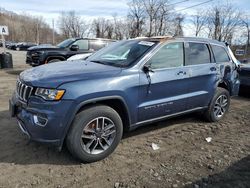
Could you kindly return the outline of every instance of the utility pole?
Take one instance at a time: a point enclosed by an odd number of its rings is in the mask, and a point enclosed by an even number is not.
[[[55,42],[55,38],[54,25],[54,19],[52,19],[52,25],[53,29],[52,34],[52,43],[54,46]]]
[[[39,21],[38,19],[37,26],[37,45],[39,45],[40,41],[39,40],[40,36],[39,35]]]

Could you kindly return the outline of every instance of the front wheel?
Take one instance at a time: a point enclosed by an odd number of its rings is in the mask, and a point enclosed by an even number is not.
[[[108,106],[98,105],[86,109],[81,112],[77,114],[75,118],[66,140],[69,151],[77,158],[84,162],[94,162],[103,159],[112,153],[115,149],[119,143],[122,137],[123,129],[122,121],[118,113],[113,109]]]
[[[222,88],[217,88],[214,96],[210,103],[208,108],[205,113],[205,117],[208,121],[212,122],[216,122],[222,119],[228,111],[230,104],[230,97],[229,93],[226,89]]]

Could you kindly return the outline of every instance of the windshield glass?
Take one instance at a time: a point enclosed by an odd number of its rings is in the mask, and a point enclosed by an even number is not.
[[[156,45],[156,42],[151,42],[136,40],[125,40],[127,41],[122,41],[113,43],[97,52],[88,58],[87,60],[98,63],[104,64],[121,67],[125,67],[128,66],[144,55],[145,53],[146,52],[154,46]]]
[[[69,46],[70,44],[74,42],[74,40],[72,39],[68,39],[66,40],[65,40],[57,45],[57,46],[61,48],[65,48]]]

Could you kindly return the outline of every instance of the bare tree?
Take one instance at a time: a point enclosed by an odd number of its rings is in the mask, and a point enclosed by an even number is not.
[[[96,37],[99,38],[110,38],[110,40],[113,36],[113,33],[114,31],[112,22],[110,20],[103,18],[97,18],[99,19],[95,19],[92,24],[92,30]]]
[[[210,36],[214,39],[221,41],[227,41],[231,40],[237,27],[238,26],[239,26],[241,22],[240,15],[240,11],[234,8],[235,7],[231,4],[227,3],[227,4],[215,6],[208,10],[208,14],[207,15],[208,20],[207,24],[209,33],[208,32],[208,36]]]
[[[201,32],[205,30],[207,22],[207,20],[206,11],[204,10],[200,10],[198,11],[197,11],[195,15],[192,16],[191,21],[194,28],[195,34],[196,37],[200,35]]]
[[[114,35],[113,38],[117,40],[121,40],[125,38],[126,38],[130,37],[128,36],[129,30],[128,24],[126,19],[117,18],[117,15],[114,15],[113,18]]]
[[[165,10],[166,6],[167,6],[168,0],[143,0],[144,7],[145,9],[146,15],[148,18],[149,25],[149,29],[147,35],[148,36],[150,36],[157,35],[156,30],[157,29],[152,30],[154,29],[152,28],[157,28],[157,21],[159,17],[160,10]],[[164,14],[165,14],[164,12],[163,16],[164,18]]]
[[[75,11],[70,11],[68,12],[62,12],[62,13],[59,19],[59,23],[60,29],[62,33],[66,38],[73,37],[83,37],[88,28],[84,21],[80,16],[76,15]]]
[[[250,24],[249,15],[246,15],[242,16],[242,24],[244,28],[245,31],[244,34],[247,38],[246,43],[247,46],[250,46]]]
[[[133,0],[128,3],[129,8],[128,17],[128,21],[129,21],[131,26],[130,27],[130,36],[131,38],[138,37],[142,35],[143,25],[145,22],[145,13],[144,4],[142,0]]]
[[[180,15],[178,16],[177,16],[175,20],[176,20],[175,23],[175,31],[174,36],[183,36],[184,35],[183,30],[183,24],[182,26],[184,19],[184,17]]]

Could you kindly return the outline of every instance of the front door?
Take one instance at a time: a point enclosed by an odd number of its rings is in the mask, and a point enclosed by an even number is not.
[[[153,70],[147,74],[143,71],[140,72],[140,80],[139,103],[139,115],[138,117],[140,122],[151,120],[184,111],[186,110],[187,97],[187,85],[185,81],[188,76],[188,73],[186,67],[184,67],[184,47],[182,42],[172,42],[164,45],[157,51],[145,65]]]

